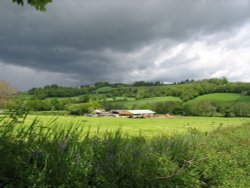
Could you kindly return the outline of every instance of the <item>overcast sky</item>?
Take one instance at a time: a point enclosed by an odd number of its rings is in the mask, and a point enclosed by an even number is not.
[[[0,80],[8,80],[15,86],[22,90],[54,83],[62,85],[75,86],[101,81],[118,82],[132,82],[137,80],[173,82],[188,79],[197,79],[226,76],[230,81],[250,81],[250,0],[100,0],[55,0],[47,6],[47,12],[40,12],[28,5],[22,7],[12,3],[11,0],[0,0]]]

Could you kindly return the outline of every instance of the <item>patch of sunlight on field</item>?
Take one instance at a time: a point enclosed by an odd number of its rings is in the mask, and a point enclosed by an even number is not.
[[[180,101],[182,100],[178,97],[169,96],[165,97],[158,97],[146,98],[138,100],[133,100],[123,101],[119,101],[115,103],[121,104],[128,108],[133,108],[133,106],[138,105],[149,104],[159,102],[176,101],[174,102],[179,101]]]
[[[212,101],[223,104],[229,103],[240,102],[250,102],[250,96],[242,96],[241,94],[229,93],[214,93],[212,94],[208,94],[200,96],[197,97],[187,102],[188,103],[193,103],[203,101]]]
[[[31,123],[36,117],[39,122],[41,126],[46,126],[44,127],[53,126],[57,126],[60,128],[66,128],[72,125],[79,127],[84,127],[84,130],[90,130],[91,134],[99,130],[100,132],[111,131],[115,131],[120,128],[124,133],[131,135],[136,135],[141,134],[145,136],[150,136],[166,134],[170,135],[175,134],[185,133],[192,128],[205,132],[214,130],[219,127],[223,128],[241,125],[245,123],[250,123],[250,118],[230,118],[208,117],[177,117],[173,119],[158,119],[154,118],[150,119],[139,119],[107,118],[85,117],[63,116],[55,117],[57,116],[39,116],[29,115],[26,120],[27,125]]]

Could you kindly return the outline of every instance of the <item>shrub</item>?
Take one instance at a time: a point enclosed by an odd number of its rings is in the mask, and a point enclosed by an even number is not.
[[[99,103],[95,101],[90,101],[92,102],[79,104],[71,105],[69,108],[69,113],[72,115],[83,115],[87,113],[92,113],[95,109],[100,108],[100,104]]]

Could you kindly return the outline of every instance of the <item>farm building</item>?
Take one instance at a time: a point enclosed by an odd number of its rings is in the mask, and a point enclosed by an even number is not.
[[[118,116],[123,117],[138,118],[151,117],[156,113],[150,110],[111,110],[111,113],[115,115],[117,118]]]
[[[115,117],[115,115],[109,112],[102,112],[97,115],[100,117]]]
[[[132,114],[126,110],[111,110],[110,112],[116,116],[117,117],[121,116],[122,117],[128,117]]]
[[[153,117],[155,113],[154,111],[148,110],[128,110],[129,113],[131,113],[130,117],[135,118],[140,118]]]
[[[115,117],[114,114],[110,113],[112,112],[108,112],[101,110],[97,109],[96,111],[95,109],[95,114],[99,117]]]
[[[155,113],[156,112],[154,112],[150,110],[112,110],[108,112],[100,110],[95,110],[95,115],[99,117],[121,117],[138,118],[142,118],[153,117]]]

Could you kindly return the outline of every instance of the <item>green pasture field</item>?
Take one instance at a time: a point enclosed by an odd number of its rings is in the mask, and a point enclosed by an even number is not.
[[[49,97],[43,100],[47,100],[56,99],[62,101],[69,100],[73,99],[71,100],[76,100],[80,98],[81,97],[86,96],[84,95],[76,95],[78,96],[70,97]]]
[[[156,97],[148,98],[137,100],[128,101],[118,102],[116,102],[122,104],[127,108],[133,108],[133,106],[148,104],[159,102],[172,101],[180,101],[182,100],[178,97],[168,96],[166,97]]]
[[[118,118],[108,118],[90,117],[68,116],[42,116],[29,115],[26,120],[25,124],[30,124],[36,117],[38,122],[39,120],[38,126],[48,127],[49,126],[57,126],[60,128],[66,128],[72,125],[78,127],[83,127],[85,131],[89,130],[91,133],[95,133],[96,131],[103,132],[109,131],[114,132],[119,129],[123,132],[132,136],[136,136],[140,134],[144,136],[149,137],[157,135],[169,135],[186,133],[188,131],[192,129],[196,129],[203,132],[215,130],[219,127],[223,128],[237,126],[244,124],[250,123],[250,118],[231,118],[209,117],[175,117],[171,119],[162,118],[140,119]]]
[[[93,93],[107,93],[113,91],[111,90],[115,90],[111,87],[102,87],[100,88],[99,88],[93,91]]]
[[[112,98],[105,98],[105,100],[109,102],[118,101],[134,101],[137,99],[130,97],[116,97]]]
[[[250,96],[243,96],[239,94],[225,93],[216,93],[212,94],[209,94],[201,96],[198,97],[194,99],[187,102],[188,103],[193,103],[203,101],[209,101],[214,102],[220,104],[232,104],[236,102],[249,102],[250,104]]]
[[[47,100],[56,99],[62,101],[73,99],[71,100],[77,100],[82,97],[87,96],[85,95],[76,95],[78,96],[70,97],[51,97],[44,99]],[[128,101],[135,100],[135,98],[127,97],[115,97],[113,98],[105,98],[105,100],[111,102],[109,101],[114,101],[115,98],[115,101],[122,101],[126,100]],[[104,94],[86,94],[89,96],[90,100],[92,99],[101,98],[103,97]],[[102,99],[99,101],[104,100]]]

